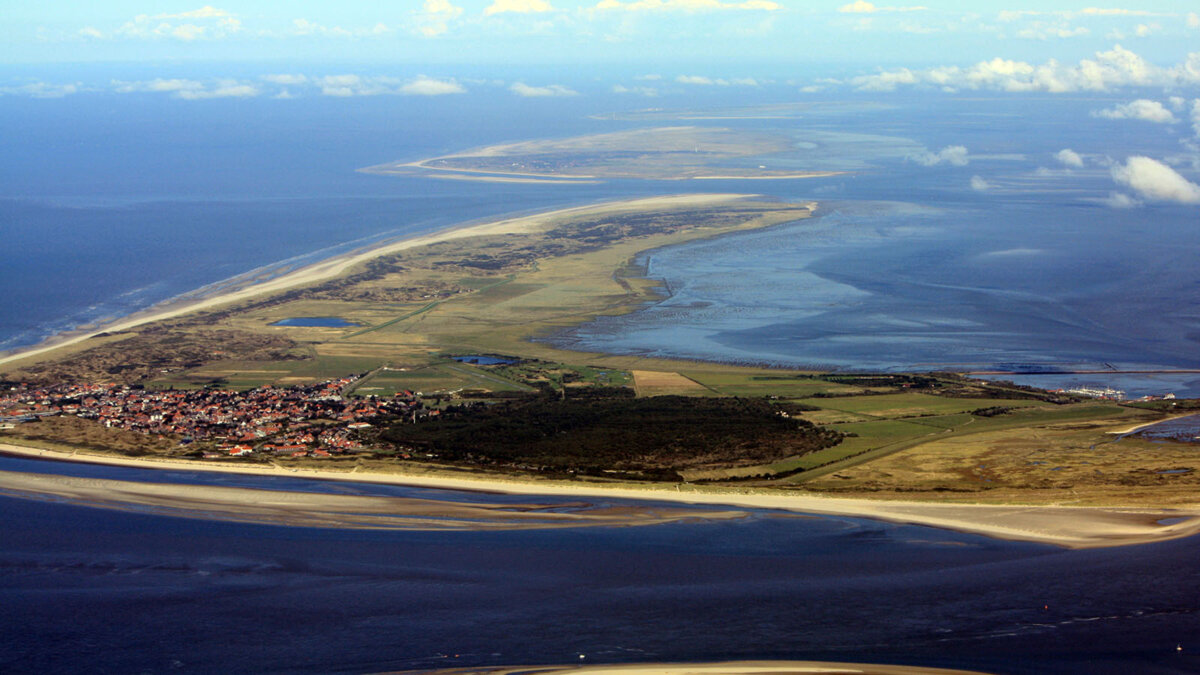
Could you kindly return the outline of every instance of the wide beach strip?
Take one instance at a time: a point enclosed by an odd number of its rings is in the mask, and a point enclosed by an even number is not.
[[[825,497],[765,490],[703,488],[692,486],[664,486],[660,488],[601,486],[560,482],[454,478],[435,474],[423,475],[360,473],[253,466],[218,465],[211,462],[122,458],[110,456],[50,451],[0,444],[0,452],[19,456],[55,460],[88,462],[129,467],[197,471],[208,471],[387,484],[450,490],[567,497],[571,499],[622,499],[747,508],[779,509],[798,513],[869,518],[892,522],[935,527],[1004,539],[1042,543],[1078,549],[1141,544],[1192,536],[1200,532],[1200,509],[1172,509],[944,504]],[[4,489],[4,478],[0,474],[0,489]]]

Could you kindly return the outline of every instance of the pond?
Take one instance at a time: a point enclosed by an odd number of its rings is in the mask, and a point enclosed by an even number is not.
[[[272,326],[301,327],[345,327],[362,325],[339,317],[292,317],[268,324]]]

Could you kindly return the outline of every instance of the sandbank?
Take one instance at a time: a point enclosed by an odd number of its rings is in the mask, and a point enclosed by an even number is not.
[[[498,530],[636,526],[695,519],[722,520],[746,517],[747,512],[734,510],[706,511],[677,507],[595,505],[587,501],[544,503],[499,503],[452,501],[442,499],[350,494],[330,494],[296,491],[163,483],[75,477],[47,474],[0,471],[0,495],[143,513],[214,520],[322,528],[407,530]]]
[[[747,194],[713,193],[672,195],[599,203],[468,225],[416,236],[331,258],[261,282],[249,281],[244,285],[205,296],[164,302],[137,313],[84,330],[60,334],[32,347],[0,356],[0,365],[40,355],[53,350],[82,342],[99,334],[129,330],[138,326],[257,297],[263,295],[324,281],[344,274],[357,265],[377,257],[435,243],[478,236],[527,233],[546,223],[564,216],[588,212],[605,213],[645,209],[660,209],[693,206],[756,196]]]
[[[606,498],[760,509],[771,509],[806,514],[857,517],[933,527],[1010,540],[1041,543],[1076,549],[1143,544],[1185,537],[1200,533],[1200,504],[1185,509],[1163,509],[1107,507],[946,504],[908,501],[841,498],[790,492],[686,485],[608,485],[495,478],[465,478],[436,475],[339,471],[335,470],[241,465],[204,461],[156,459],[132,459],[109,456],[51,451],[0,443],[0,452],[31,458],[88,462],[132,467],[195,471],[211,471],[388,484],[450,490],[567,497],[573,499]]]
[[[518,666],[459,668],[400,672],[425,673],[432,675],[695,675],[785,675],[818,674],[893,675],[986,675],[977,671],[971,671],[911,666],[876,664],[804,661],[737,661],[714,663],[668,663]]]

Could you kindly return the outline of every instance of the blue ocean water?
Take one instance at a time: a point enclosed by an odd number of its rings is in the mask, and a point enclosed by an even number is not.
[[[605,662],[794,659],[904,663],[1010,673],[1182,673],[1200,668],[1200,620],[1194,600],[1198,538],[1131,548],[1079,551],[850,518],[799,518],[763,510],[736,522],[691,522],[647,527],[489,533],[376,532],[246,525],[147,515],[0,497],[5,517],[0,533],[0,668],[7,672],[227,672],[324,673],[510,664]],[[295,479],[179,473],[0,459],[0,468],[107,478],[377,494],[420,494],[426,491],[387,486],[332,484]],[[452,494],[448,497],[505,501],[514,497]]]

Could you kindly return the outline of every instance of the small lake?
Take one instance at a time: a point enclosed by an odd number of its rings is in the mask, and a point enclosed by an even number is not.
[[[337,317],[292,317],[275,322],[268,325],[275,326],[298,327],[348,327],[362,325]]]
[[[508,365],[516,363],[517,359],[513,358],[481,355],[466,355],[462,356],[452,356],[451,358],[457,362],[478,365]]]

